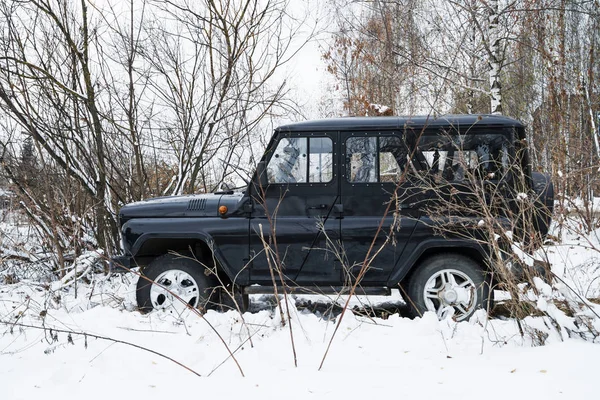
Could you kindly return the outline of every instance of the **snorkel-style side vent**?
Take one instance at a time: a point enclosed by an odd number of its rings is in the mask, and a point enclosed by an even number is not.
[[[206,199],[202,198],[204,199],[194,199],[189,201],[187,210],[204,210],[206,206]]]

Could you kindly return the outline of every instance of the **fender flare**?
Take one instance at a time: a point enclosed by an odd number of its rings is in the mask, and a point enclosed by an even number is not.
[[[489,251],[482,245],[474,241],[459,239],[434,238],[421,242],[415,247],[407,258],[401,257],[395,268],[387,282],[387,287],[392,287],[396,286],[419,265],[419,260],[428,252],[433,252],[437,253],[446,251],[456,253],[466,252],[466,256],[473,258],[479,258],[485,260],[489,255]],[[473,257],[474,253],[478,257]]]
[[[233,281],[235,275],[227,262],[216,245],[211,235],[203,232],[187,232],[189,233],[181,232],[170,232],[164,233],[144,233],[137,239],[131,249],[131,256],[136,257],[143,246],[150,240],[159,239],[184,240],[192,240],[199,241],[205,244],[209,249],[218,263],[221,270]]]

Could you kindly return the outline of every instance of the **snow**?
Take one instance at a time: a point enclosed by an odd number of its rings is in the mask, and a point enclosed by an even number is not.
[[[11,261],[0,268],[0,400],[27,399],[152,399],[200,397],[263,399],[282,397],[286,399],[343,399],[393,397],[428,399],[508,399],[537,398],[550,399],[599,398],[596,367],[600,346],[556,330],[542,317],[526,317],[524,337],[514,319],[490,318],[479,312],[468,322],[440,321],[431,313],[411,320],[401,313],[385,319],[346,314],[322,369],[318,369],[338,319],[296,308],[291,310],[298,365],[294,366],[289,327],[280,325],[279,314],[262,297],[253,298],[254,312],[245,314],[209,312],[203,317],[190,313],[177,318],[159,313],[141,314],[134,309],[135,275],[109,276],[89,274],[91,281],[68,285],[66,280],[47,285],[45,271]],[[574,331],[573,319],[564,315],[551,301],[557,295],[571,301],[582,301],[570,289],[587,298],[600,298],[600,229],[586,237],[564,233],[561,242],[543,249],[563,283],[557,283],[558,293],[542,281],[536,282],[540,295],[535,299],[537,306]],[[279,79],[295,78],[297,97],[306,101],[307,114],[315,114],[321,105],[314,101],[330,89],[331,79],[317,66],[321,51],[317,40],[309,42]],[[31,237],[30,227],[0,221],[0,259],[9,256],[37,261],[47,257]],[[160,356],[125,344],[76,334],[50,333],[49,328],[92,334],[136,344],[169,356],[197,372],[201,377]],[[91,269],[93,257],[88,253],[78,259],[77,273]],[[238,359],[245,378],[228,355],[227,350],[210,326],[217,330]],[[23,277],[18,283],[2,283],[5,276],[14,274]],[[489,75],[492,88],[499,66],[493,62]],[[492,110],[500,103],[499,91],[492,90]],[[600,311],[599,307],[591,303],[582,312]],[[537,347],[539,335],[548,335],[544,346]],[[600,198],[591,209],[600,211]],[[595,329],[600,331],[600,321],[594,320]],[[584,203],[574,200],[573,205],[580,208]],[[385,113],[387,106],[374,105]],[[0,197],[11,193],[0,189]],[[48,328],[42,330],[16,324]]]
[[[575,213],[579,210],[585,210],[589,208],[590,211],[597,214],[600,213],[600,197],[595,197],[590,200],[586,201],[580,198],[576,198],[572,199],[566,198],[562,205],[565,209],[566,212],[571,213]]]
[[[372,103],[374,104],[370,104],[370,107],[377,112],[381,114],[383,114],[389,110],[391,109],[389,107],[385,105],[376,104]]]
[[[545,247],[543,252],[547,257],[552,266],[552,270],[555,274],[563,279],[565,285],[572,288],[583,297],[588,298],[600,298],[600,228],[592,232],[588,235],[583,235],[579,234],[576,224],[573,220],[569,221],[575,225],[574,229],[560,234],[556,229],[550,233],[556,236],[561,235],[560,243]]]
[[[256,341],[254,349],[247,346],[237,355],[247,377],[242,378],[230,362],[206,378],[217,362],[225,359],[225,352],[207,338],[198,323],[190,328],[190,336],[183,332],[150,334],[123,330],[118,336],[150,345],[199,370],[204,376],[200,378],[156,356],[123,346],[88,339],[88,349],[84,351],[82,340],[75,338],[73,346],[65,344],[46,354],[41,353],[44,345],[37,345],[12,356],[10,365],[0,365],[4,393],[9,393],[7,399],[30,399],[40,395],[50,398],[81,398],[102,399],[108,396],[154,398],[188,396],[195,386],[204,396],[219,395],[249,398],[271,398],[285,394],[285,398],[357,398],[366,395],[388,395],[397,391],[420,398],[466,398],[484,395],[489,398],[541,396],[545,398],[589,398],[593,390],[594,370],[588,367],[586,361],[600,354],[597,347],[580,343],[561,343],[542,348],[530,348],[507,351],[492,349],[480,356],[475,342],[452,343],[447,352],[435,324],[430,321],[392,321],[392,327],[366,327],[345,338],[322,371],[315,370],[323,350],[319,332],[297,339],[300,364],[298,368],[292,367],[288,333],[281,329],[271,330],[270,335]],[[132,322],[113,311],[88,316],[88,326],[102,330],[101,324],[107,320],[123,323]],[[575,369],[557,361],[566,359],[575,364]],[[502,390],[495,390],[490,387],[502,379]],[[43,334],[31,337],[31,341],[43,341]],[[14,346],[32,346],[18,341]],[[306,325],[316,321],[301,321]]]
[[[162,357],[124,344],[72,334],[72,345],[66,333],[56,333],[53,341],[51,331],[3,325],[0,329],[0,385],[3,399],[31,399],[40,396],[51,399],[162,398],[187,397],[196,391],[204,397],[217,395],[233,398],[263,399],[284,396],[291,399],[380,397],[400,392],[406,397],[462,399],[486,397],[491,399],[522,398],[591,398],[597,394],[596,369],[590,367],[590,361],[600,358],[600,346],[577,339],[561,340],[561,335],[549,331],[546,346],[534,348],[531,336],[520,337],[515,320],[487,319],[484,313],[478,313],[469,322],[439,321],[432,312],[414,320],[395,314],[385,319],[346,314],[322,369],[318,368],[337,320],[292,308],[292,320],[298,367],[294,366],[289,328],[280,326],[278,311],[267,307],[255,313],[245,313],[242,319],[236,312],[218,313],[211,310],[203,317],[190,313],[179,318],[155,312],[143,316],[133,309],[133,291],[136,277],[129,275],[105,278],[99,275],[89,284],[80,286],[77,298],[72,287],[55,291],[26,283],[0,286],[0,315],[2,321],[87,333],[137,344],[169,356],[197,372],[201,377]],[[214,326],[235,355],[244,373],[244,378],[207,322]],[[528,317],[524,323],[532,333],[547,330],[542,320]],[[261,298],[254,298],[253,306],[261,308]]]

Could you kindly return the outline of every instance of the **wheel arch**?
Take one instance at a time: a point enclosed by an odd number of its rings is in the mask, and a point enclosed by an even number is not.
[[[411,274],[417,269],[419,265],[427,259],[440,254],[455,254],[465,256],[471,259],[481,265],[487,265],[488,251],[482,246],[475,242],[469,242],[458,240],[443,239],[441,240],[434,240],[422,242],[412,252],[408,258],[398,266],[388,281],[388,286],[391,287],[395,286],[410,278]]]
[[[217,273],[220,279],[228,282],[232,282],[230,267],[224,258],[219,252],[210,235],[201,233],[196,234],[188,234],[184,235],[178,234],[169,235],[161,234],[147,234],[143,235],[137,240],[134,248],[132,248],[132,254],[138,265],[144,267],[156,258],[169,253],[186,253],[191,251],[194,257],[204,262],[210,267],[216,264],[217,269]]]

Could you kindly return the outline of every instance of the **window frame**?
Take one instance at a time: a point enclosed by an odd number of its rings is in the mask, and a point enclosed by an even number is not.
[[[350,185],[373,186],[380,185],[397,186],[399,182],[397,181],[381,181],[381,138],[393,138],[398,140],[401,146],[404,141],[406,147],[405,135],[401,131],[395,130],[391,130],[389,131],[374,131],[352,132],[348,135],[343,135],[344,156],[342,169],[343,171],[342,175],[345,183]],[[353,139],[357,139],[360,138],[375,138],[375,171],[376,181],[371,182],[351,181],[351,158],[353,153],[348,152],[349,147],[348,142]],[[402,172],[403,168],[394,156],[398,167]],[[408,161],[404,167],[405,169],[408,165]]]
[[[498,151],[502,168],[507,169],[492,178],[480,178],[479,180],[490,182],[508,181],[512,179],[512,173],[511,160],[515,159],[514,147],[511,145],[512,139],[512,132],[505,129],[494,130],[486,127],[485,129],[473,130],[463,133],[453,130],[449,132],[442,132],[438,130],[424,130],[420,135],[416,135],[414,161],[418,164],[417,172],[429,172],[433,166],[429,165],[425,153],[433,151],[429,148],[424,151],[421,142],[425,137],[433,138],[438,138],[450,142],[439,149],[443,151],[449,152],[448,144],[454,146],[453,153],[459,152],[468,153],[477,152],[475,145],[465,146],[462,143],[460,147],[456,144],[456,138],[464,142],[466,140],[481,141],[481,138],[487,135],[491,135],[499,137],[507,153],[503,155]],[[453,179],[446,182],[450,184],[461,184],[465,180],[457,180]],[[502,157],[508,157],[508,161],[505,166]],[[478,158],[477,165],[480,166],[482,161]],[[493,162],[495,156],[491,156],[491,161],[487,162]],[[455,162],[453,158],[450,162]],[[492,151],[488,154],[492,155]]]
[[[330,186],[335,183],[337,174],[336,170],[337,166],[336,157],[336,140],[333,133],[323,132],[297,132],[292,133],[281,133],[275,137],[268,155],[266,158],[266,165],[265,169],[268,171],[277,149],[282,140],[287,139],[307,139],[306,148],[306,158],[305,182],[274,182],[268,181],[269,186],[303,187],[320,186]],[[331,152],[326,154],[331,154],[331,179],[326,182],[310,182],[309,179],[311,175],[310,172],[311,139],[329,139],[331,143]]]

